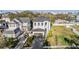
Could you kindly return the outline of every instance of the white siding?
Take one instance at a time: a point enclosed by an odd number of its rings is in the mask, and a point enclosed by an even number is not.
[[[79,21],[79,15],[77,15],[77,21]]]
[[[15,34],[5,34],[7,33],[3,34],[5,37],[11,37],[15,38]]]
[[[8,18],[3,18],[1,19],[7,21],[5,22],[10,22],[10,18],[6,17]]]
[[[41,28],[44,29],[44,22],[35,22],[33,24],[33,29]],[[40,24],[43,23],[43,26]],[[37,24],[39,23],[40,25]],[[34,24],[36,23],[36,25]]]
[[[35,31],[34,30],[33,35],[35,34],[39,34],[40,32],[44,37],[45,33],[40,31],[38,32],[39,31]]]
[[[33,22],[33,29],[37,29],[40,28],[45,30],[46,28],[46,37],[47,35],[47,34],[50,29],[50,22],[48,21],[43,21],[45,22]],[[47,23],[46,25],[44,24]],[[34,24],[36,23],[36,25]],[[39,23],[39,24],[38,25],[38,23]],[[43,26],[42,24],[43,23]]]
[[[30,26],[30,23],[26,23],[28,22],[24,23],[23,23],[22,27],[24,31],[28,31]]]
[[[19,27],[18,25],[14,23],[15,24],[8,24],[9,28],[9,30],[15,29]]]

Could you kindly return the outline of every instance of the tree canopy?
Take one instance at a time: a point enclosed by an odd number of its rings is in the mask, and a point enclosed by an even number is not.
[[[51,22],[53,22],[57,19],[62,19],[70,21],[71,20],[75,20],[76,19],[76,15],[70,14],[57,14],[45,13],[34,13],[31,11],[26,10],[26,11],[19,12],[13,13],[8,13],[8,17],[12,20],[13,18],[20,17],[28,17],[32,19],[33,18],[39,16],[45,16],[50,18],[51,20]]]

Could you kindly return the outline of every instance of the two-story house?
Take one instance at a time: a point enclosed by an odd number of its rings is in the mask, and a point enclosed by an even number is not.
[[[10,27],[14,27],[12,26],[17,27],[18,27],[23,31],[29,31],[31,27],[31,23],[29,22],[31,22],[30,18],[26,17],[18,17],[20,18],[15,18],[11,21],[10,22],[8,25],[10,24],[9,28]],[[12,22],[13,22],[13,23],[12,24]]]
[[[20,26],[23,31],[27,31],[28,32],[31,28],[31,22],[30,18],[26,17],[22,17],[24,18],[18,18],[19,22],[21,26]]]
[[[6,38],[16,38],[23,32],[19,29],[21,28],[16,28],[14,29],[8,29],[3,32],[3,36]]]
[[[9,22],[7,22],[8,26],[7,30],[6,28],[4,32],[3,31],[3,36],[6,37],[10,38],[14,38],[18,37],[21,33],[22,32],[20,28],[18,23],[13,20]]]
[[[33,19],[33,31],[32,29],[33,35],[40,35],[47,36],[48,32],[50,29],[50,19],[48,17],[40,16]]]
[[[79,15],[77,15],[76,20],[76,22],[79,22]]]
[[[8,22],[8,29],[14,29],[19,27],[19,24],[13,21],[9,21],[11,22]]]

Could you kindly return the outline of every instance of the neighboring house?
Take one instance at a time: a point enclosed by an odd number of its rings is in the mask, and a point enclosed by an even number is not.
[[[76,22],[76,20],[72,20],[68,23],[75,24]]]
[[[66,24],[70,22],[62,19],[57,19],[59,20],[55,20],[55,24]]]
[[[23,31],[29,31],[31,28],[31,22],[30,18],[26,17],[22,17],[24,18],[18,18],[19,21]]]
[[[16,38],[22,33],[20,29],[21,28],[17,28],[15,29],[8,29],[3,32],[3,36],[9,38]]]
[[[33,31],[32,29],[33,35],[38,35],[36,34],[40,35],[39,34],[44,36],[45,34],[47,37],[47,34],[50,29],[50,19],[46,17],[41,16],[37,17],[34,19],[33,20]]]
[[[79,22],[79,15],[77,15],[76,20],[76,22]]]
[[[79,15],[77,15],[76,20],[76,24],[79,25]]]
[[[24,30],[22,28],[22,24],[19,20],[18,18],[14,18],[13,20],[17,25],[18,23],[18,27],[22,30]]]
[[[54,24],[52,25],[55,26],[64,26],[68,28],[70,28],[70,27],[75,25],[79,25],[79,22],[77,20],[75,23],[75,20],[68,21],[64,20],[55,20]]]
[[[8,22],[8,26],[9,28],[8,27],[9,30],[18,28],[19,26],[19,24],[13,21],[9,21],[11,22]]]
[[[54,26],[69,26],[74,24],[72,23],[71,23],[68,21],[62,19],[58,19],[57,21],[56,19],[53,25]]]
[[[1,19],[7,21],[5,22],[10,22],[10,18],[6,15],[2,15]]]

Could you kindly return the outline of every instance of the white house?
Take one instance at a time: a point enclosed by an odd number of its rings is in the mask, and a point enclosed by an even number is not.
[[[10,19],[7,15],[7,14],[3,15],[2,15],[1,19],[7,21],[5,22],[10,22]]]
[[[3,32],[3,36],[9,38],[16,38],[22,33],[20,29],[21,28],[16,28],[14,29],[8,29]]]
[[[76,20],[78,23],[79,21],[79,15],[77,15]]]
[[[40,16],[38,17],[36,17],[33,21],[33,31],[32,29],[33,35],[35,35],[39,34],[45,36],[43,35],[47,35],[47,34],[50,29],[50,19],[46,17]]]
[[[56,21],[55,19],[55,24],[66,24],[70,22],[62,19],[57,19]]]
[[[56,19],[53,25],[54,26],[69,26],[74,24],[72,23],[71,23],[68,21],[62,19],[58,19],[57,21]]]
[[[9,21],[11,22],[8,22],[8,29],[10,30],[15,29],[19,27],[19,24],[13,21]]]
[[[6,37],[11,38],[15,38],[19,36],[22,32],[20,28],[20,26],[18,22],[17,23],[14,19],[11,21],[6,23],[8,24],[8,28],[4,31],[3,36]]]
[[[64,26],[68,28],[70,28],[72,26],[79,25],[79,22],[77,20],[75,23],[75,20],[69,21],[71,22],[64,20],[55,20],[55,21],[53,25],[54,26]]]

